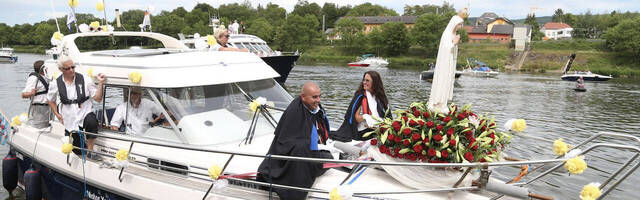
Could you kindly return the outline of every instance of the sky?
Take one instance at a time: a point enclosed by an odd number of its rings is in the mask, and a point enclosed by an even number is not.
[[[536,16],[551,16],[557,8],[561,8],[566,13],[580,14],[589,11],[595,14],[608,13],[612,11],[633,12],[640,12],[640,3],[636,0],[447,0],[458,10],[469,6],[470,16],[475,18],[485,12],[493,12],[501,16],[511,19],[524,19],[534,6]],[[38,22],[49,19],[55,16],[63,16],[70,11],[66,0],[0,0],[0,23],[5,23],[9,25]],[[265,5],[269,2],[276,4],[291,12],[298,0],[104,0],[108,19],[112,20],[114,16],[114,9],[119,8],[121,12],[133,9],[145,10],[151,6],[153,10],[152,15],[164,10],[169,11],[181,6],[190,11],[198,3],[207,3],[215,7],[224,4],[250,2],[254,8],[259,4]],[[443,0],[371,0],[367,1],[361,0],[308,0],[309,3],[316,3],[322,6],[325,2],[334,3],[340,6],[352,5],[353,6],[368,2],[392,9],[402,15],[405,5],[422,5],[426,4],[441,5]],[[95,7],[99,0],[79,0],[79,4],[75,11],[79,13],[91,13],[97,16],[103,16],[103,12],[98,12]],[[53,2],[53,10],[50,3]]]

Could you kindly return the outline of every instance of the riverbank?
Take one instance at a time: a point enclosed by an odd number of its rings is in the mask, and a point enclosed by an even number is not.
[[[30,53],[41,54],[45,54],[46,49],[51,48],[39,45],[12,45],[11,48],[13,48],[15,53]]]
[[[595,73],[617,77],[640,77],[640,68],[629,59],[622,54],[603,50],[604,41],[568,40],[564,41],[545,41],[533,42],[529,52],[519,71],[541,73],[560,73],[572,52],[577,54],[572,66],[572,70],[590,71]],[[473,58],[486,63],[493,68],[505,72],[505,66],[517,63],[519,53],[510,48],[509,44],[489,43],[466,43],[459,46],[458,65],[466,65],[465,58]],[[298,64],[307,65],[325,65],[346,66],[347,63],[355,61],[360,54],[350,53],[339,46],[316,46],[304,52],[298,61]],[[386,57],[391,64],[387,68],[398,69],[426,70],[428,63],[435,62],[435,58],[425,57],[425,48],[415,46],[410,48],[406,55],[393,57]]]

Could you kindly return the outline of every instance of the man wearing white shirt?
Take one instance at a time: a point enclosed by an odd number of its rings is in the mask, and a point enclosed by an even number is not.
[[[46,95],[48,91],[49,80],[44,77],[44,63],[41,59],[33,64],[34,72],[30,73],[27,79],[26,85],[21,94],[22,98],[31,98],[29,110],[28,112],[29,116],[29,121],[31,125],[37,128],[43,128],[48,126],[49,117],[50,113],[50,108],[48,107]]]
[[[75,72],[75,66],[73,60],[66,56],[63,56],[57,60],[58,69],[62,72],[62,75],[51,82],[47,96],[48,104],[57,118],[65,127],[65,135],[69,135],[71,131],[80,129],[87,132],[98,133],[98,125],[96,117],[92,110],[92,104],[91,99],[97,102],[101,102],[103,95],[103,86],[107,79],[103,74],[98,74],[96,77],[98,81],[98,86],[96,86],[91,78]],[[90,135],[86,135],[87,141],[87,148],[92,151],[95,140],[95,136]],[[74,137],[73,145],[79,147],[80,145],[80,139],[76,133],[71,137]],[[61,100],[60,111],[56,105],[56,99]],[[80,150],[74,150],[75,154],[80,154]],[[93,153],[91,157],[95,156]]]
[[[113,116],[110,124],[112,130],[118,130],[122,123],[126,121],[126,132],[133,135],[142,134],[151,126],[148,124],[154,120],[152,116],[154,114],[161,117],[161,112],[159,108],[150,100],[141,98],[142,96],[142,90],[136,87],[131,89],[130,96],[128,103],[123,103],[117,106]]]

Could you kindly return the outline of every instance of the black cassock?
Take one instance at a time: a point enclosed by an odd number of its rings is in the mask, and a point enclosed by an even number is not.
[[[311,141],[318,143],[325,144],[328,137],[329,124],[323,109],[312,115],[302,102],[300,97],[296,97],[290,104],[284,112],[274,132],[275,136],[269,149],[268,154],[302,157],[321,158],[332,158],[328,151],[323,151],[311,150]],[[277,184],[308,188],[312,186],[316,178],[321,175],[326,171],[321,163],[280,160],[265,158],[258,170],[258,180]],[[281,199],[304,199],[308,193],[297,190],[281,189],[273,187],[273,189]],[[312,139],[311,135],[315,128],[319,137]]]
[[[330,138],[334,140],[345,142],[349,142],[353,140],[358,140],[360,141],[369,139],[374,136],[372,135],[366,138],[361,137],[363,134],[373,130],[368,128],[362,131],[357,131],[358,123],[355,118],[355,114],[359,107],[366,103],[366,95],[363,93],[359,93],[353,97],[347,110],[345,114],[343,123],[338,130],[330,133]],[[381,101],[376,97],[377,106],[376,108],[379,116],[374,116],[382,120],[385,116],[386,110],[383,106]],[[375,109],[365,104],[365,109],[362,111],[366,114],[371,114],[371,112],[366,109]],[[386,117],[392,117],[390,113]]]

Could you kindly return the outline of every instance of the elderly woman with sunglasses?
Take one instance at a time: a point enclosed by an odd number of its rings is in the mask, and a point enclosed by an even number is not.
[[[222,27],[217,29],[214,34],[214,38],[216,39],[216,44],[210,47],[210,50],[215,51],[235,51],[248,52],[248,50],[244,48],[240,49],[233,47],[228,46],[228,41],[230,36],[228,31],[226,28]]]

